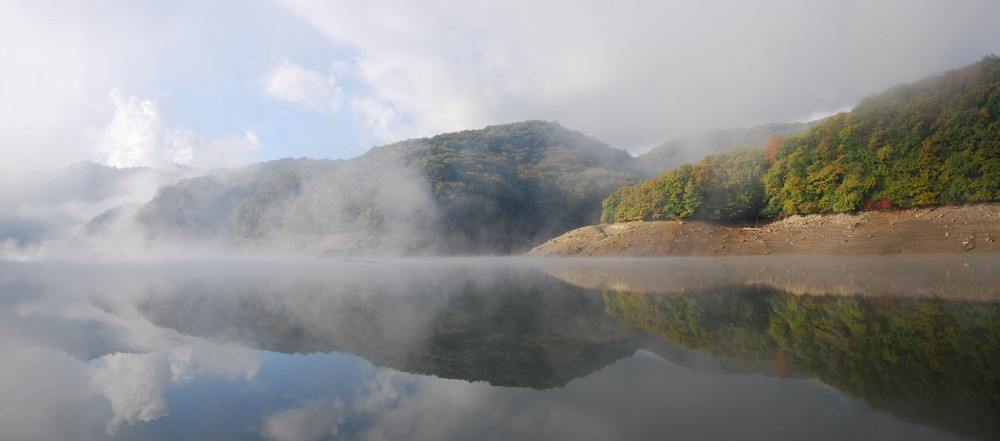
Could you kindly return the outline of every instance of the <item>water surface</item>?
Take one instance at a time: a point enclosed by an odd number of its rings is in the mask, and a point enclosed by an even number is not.
[[[7,439],[251,439],[280,440],[365,439],[996,439],[1000,430],[1000,300],[995,292],[998,258],[924,257],[573,260],[539,259],[446,259],[383,261],[213,260],[124,265],[67,263],[0,263],[0,386],[5,391],[0,421]]]

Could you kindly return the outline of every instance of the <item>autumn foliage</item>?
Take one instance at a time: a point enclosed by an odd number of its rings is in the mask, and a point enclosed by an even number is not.
[[[767,161],[772,164],[777,161],[777,152],[782,138],[779,136],[770,136],[767,140],[763,148],[764,156]]]
[[[898,86],[863,100],[852,112],[836,114],[801,135],[769,138],[761,149],[712,155],[695,164],[664,172],[660,177],[616,192],[604,202],[603,221],[668,219],[689,217],[720,220],[802,214],[976,202],[1000,200],[1000,57],[991,54],[978,63],[910,84]]]
[[[660,176],[633,186],[624,187],[616,191],[603,202],[602,222],[620,222],[624,221],[691,218],[707,220],[740,220],[755,217],[762,207],[764,193],[761,179],[769,166],[760,149],[735,149],[728,152],[707,156],[694,165],[686,164],[676,169],[663,172]]]

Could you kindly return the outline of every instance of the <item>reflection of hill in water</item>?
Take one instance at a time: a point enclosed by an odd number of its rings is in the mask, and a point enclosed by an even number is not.
[[[183,302],[148,303],[144,309],[155,322],[191,334],[224,339],[268,350],[305,353],[339,351],[360,355],[375,364],[409,372],[476,381],[487,381],[493,385],[540,388],[559,387],[635,352],[644,337],[622,326],[606,314],[600,293],[566,284],[533,269],[506,268],[497,271],[465,266],[445,270],[407,267],[387,278],[379,264],[359,271],[286,281],[248,280],[231,285],[232,295],[186,296]]]
[[[706,350],[712,355],[749,364],[770,362],[780,371],[791,375],[814,377],[850,395],[867,400],[874,408],[887,410],[900,417],[920,423],[948,427],[963,434],[993,439],[1000,434],[1000,351],[1000,303],[952,302],[926,299],[814,296],[792,295],[764,287],[737,286],[681,295],[661,295],[608,291],[604,294],[608,313],[625,325],[661,335],[669,342]]]

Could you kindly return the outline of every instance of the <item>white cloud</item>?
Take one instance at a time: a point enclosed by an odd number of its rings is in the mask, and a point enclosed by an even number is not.
[[[82,160],[96,160],[113,155],[115,163],[133,165],[143,161],[190,161],[199,166],[229,165],[254,159],[259,149],[253,147],[254,156],[248,157],[242,151],[224,163],[201,164],[197,143],[191,150],[192,158],[183,156],[189,145],[160,142],[163,149],[174,149],[181,157],[172,157],[167,150],[151,154],[137,146],[106,152],[96,147],[93,130],[101,131],[119,109],[108,105],[108,91],[114,87],[140,97],[133,103],[129,93],[122,94],[123,107],[135,106],[131,122],[153,124],[152,115],[140,120],[143,104],[155,104],[163,130],[178,130],[179,141],[211,144],[215,138],[238,140],[246,129],[263,125],[247,103],[259,95],[246,86],[260,72],[249,69],[255,58],[267,55],[275,47],[304,47],[302,32],[289,25],[293,18],[268,1],[245,2],[221,0],[208,3],[191,0],[181,0],[165,5],[152,0],[87,2],[54,0],[6,0],[0,3],[0,81],[0,150],[4,155],[0,173],[12,169],[47,170]],[[175,100],[176,107],[198,128],[176,126],[152,97],[161,91]],[[247,44],[249,34],[260,40]],[[211,131],[211,137],[198,134]]]
[[[267,97],[281,101],[297,104],[308,110],[320,112],[335,112],[339,108],[342,92],[336,84],[336,79],[333,75],[325,76],[318,72],[307,69],[283,58],[279,63],[271,68],[260,80],[263,88],[263,94]]]
[[[340,157],[381,142],[528,119],[555,120],[621,147],[648,146],[685,131],[799,119],[840,109],[884,88],[977,61],[983,54],[1000,52],[1000,1],[887,0],[722,2],[625,0],[613,2],[555,0],[463,1],[459,0],[335,2],[319,0],[172,2],[167,8],[155,1],[66,2],[57,0],[6,0],[0,6],[0,128],[1,170],[54,168],[99,155],[114,164],[131,165],[177,162],[208,168],[300,154]],[[261,103],[261,98],[289,103],[305,111],[286,118]],[[117,105],[107,106],[111,88],[120,89]],[[267,144],[266,149],[252,140],[256,135]]]
[[[220,138],[206,137],[190,129],[178,126],[165,118],[157,102],[132,96],[126,99],[118,89],[111,89],[109,100],[115,109],[112,119],[102,130],[97,143],[97,149],[105,165],[117,167],[134,167],[138,166],[157,167],[173,164],[210,168],[230,166],[244,163],[258,151],[260,146],[255,134],[249,130],[241,137],[230,135]]]
[[[357,97],[351,100],[351,109],[354,113],[357,120],[380,142],[388,142],[408,138],[416,135],[413,130],[400,124],[401,115],[396,111],[395,106],[391,101],[377,99],[370,97]]]
[[[166,164],[176,164],[189,165],[192,161],[192,152],[183,140],[185,132],[165,129],[160,112],[156,103],[149,100],[141,100],[135,97],[124,99],[119,89],[113,89],[109,94],[109,100],[116,109],[113,118],[104,129],[99,148],[104,157],[104,164],[117,167],[150,166],[154,167]]]
[[[87,109],[82,105],[86,91],[86,58],[85,41],[81,38],[80,9],[79,4],[64,4],[56,5],[40,2],[14,0],[0,2],[0,49],[0,103],[0,148],[5,158],[0,168],[13,168],[36,167],[40,164],[60,164],[66,154],[75,148],[83,134],[82,126]]]
[[[246,130],[242,136],[232,134],[219,138],[213,138],[200,135],[193,135],[188,142],[193,152],[192,165],[204,168],[216,168],[242,165],[252,161],[262,147],[255,133],[251,130]]]
[[[352,51],[353,76],[363,87],[343,90],[358,120],[381,138],[425,135],[531,118],[554,119],[625,148],[657,141],[690,130],[784,121],[853,105],[861,98],[889,86],[973,62],[986,53],[1000,51],[1000,5],[991,0],[944,3],[933,1],[839,1],[803,2],[771,0],[762,3],[628,0],[619,2],[544,1],[406,2],[387,0],[345,4],[318,0],[281,0],[285,6],[326,35],[331,44]]]

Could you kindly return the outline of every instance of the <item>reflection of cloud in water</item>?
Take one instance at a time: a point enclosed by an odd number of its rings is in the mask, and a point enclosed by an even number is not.
[[[345,406],[339,398],[329,399],[322,398],[306,402],[300,407],[280,411],[265,417],[261,435],[268,439],[278,441],[311,441],[338,434],[338,427],[345,419]]]
[[[130,424],[152,421],[167,414],[167,404],[163,397],[163,390],[170,384],[171,372],[169,361],[162,353],[136,354],[117,353],[103,357],[96,362],[91,372],[91,383],[96,390],[109,400],[114,415],[106,425],[108,434],[114,436],[123,422]]]
[[[4,349],[0,369],[0,389],[3,393],[3,403],[0,407],[0,425],[3,439],[18,440],[70,440],[103,439],[99,408],[92,401],[92,394],[87,384],[86,369],[83,363],[62,352],[48,349],[11,349],[0,345]]]
[[[169,351],[140,354],[118,353],[105,356],[95,361],[90,368],[90,382],[95,391],[107,398],[111,405],[113,416],[106,426],[107,433],[114,436],[122,423],[134,424],[138,422],[148,422],[168,414],[168,408],[163,392],[171,385],[191,380],[196,375],[219,375],[231,381],[240,377],[251,379],[260,367],[262,360],[250,350],[202,343],[193,345],[182,346]]]
[[[115,304],[102,304],[100,300],[65,298],[50,298],[41,300],[19,303],[14,310],[19,318],[29,320],[46,320],[49,332],[56,333],[59,329],[69,332],[87,326],[96,327],[102,330],[102,335],[110,337],[108,343],[120,347],[124,350],[145,351],[160,350],[195,341],[195,339],[181,335],[174,331],[156,326],[140,315],[133,306],[122,302]]]
[[[589,376],[572,382],[563,388],[540,391],[523,388],[496,388],[482,382],[470,382],[413,375],[380,368],[357,388],[353,397],[301,398],[301,405],[264,416],[262,434],[271,441],[310,441],[331,437],[374,440],[558,439],[806,439],[827,440],[850,439],[882,439],[903,435],[906,440],[942,439],[942,432],[901,422],[887,414],[872,410],[864,401],[850,398],[813,380],[770,378],[753,375],[722,375],[697,372],[668,363],[645,351]]]
[[[248,380],[252,379],[262,364],[260,354],[249,349],[205,343],[200,343],[179,347],[170,351],[167,355],[170,361],[173,382],[187,381],[198,375],[208,374],[221,376],[228,380],[235,380],[241,378]]]
[[[408,388],[420,381],[424,378],[388,369],[376,369],[371,377],[359,384],[349,406],[339,397],[314,399],[303,402],[300,406],[276,412],[264,417],[261,432],[266,439],[277,441],[312,441],[336,435],[341,432],[341,427],[349,421],[368,421],[396,406]]]

